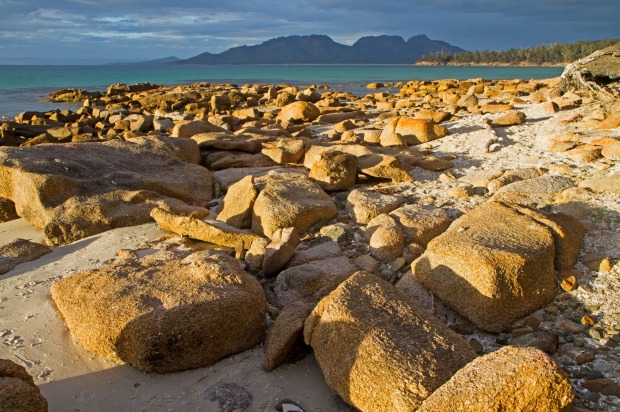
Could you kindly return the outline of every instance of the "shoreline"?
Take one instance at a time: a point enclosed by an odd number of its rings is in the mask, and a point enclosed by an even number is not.
[[[510,63],[502,63],[498,62],[492,63],[467,63],[449,62],[444,64],[440,63],[426,62],[416,62],[413,66],[426,67],[439,67],[443,66],[448,67],[512,67],[528,67],[532,68],[541,67],[564,67],[571,62],[563,63],[533,64],[525,62],[520,63],[516,64]]]
[[[542,80],[470,80],[464,81],[448,79],[404,82],[398,90],[366,89],[362,96],[339,91],[253,84],[235,87],[218,84],[183,84],[140,89],[139,85],[124,85],[94,98],[76,111],[39,118],[26,116],[3,123],[21,149],[3,148],[5,152],[54,149],[55,161],[85,171],[77,177],[102,187],[131,171],[106,172],[97,158],[98,171],[88,170],[87,149],[100,145],[142,144],[139,154],[150,159],[149,150],[179,141],[192,143],[192,170],[207,168],[213,181],[213,197],[184,205],[214,218],[223,213],[225,192],[243,177],[252,176],[261,191],[274,173],[285,171],[292,185],[299,181],[323,182],[311,172],[318,157],[332,148],[356,160],[355,179],[339,189],[324,189],[319,201],[333,204],[334,216],[304,230],[292,261],[316,264],[300,274],[363,269],[390,283],[449,326],[481,354],[494,353],[521,335],[545,332],[554,335],[557,347],[549,355],[563,370],[576,394],[575,408],[618,411],[613,397],[586,390],[591,376],[619,383],[620,358],[617,349],[620,296],[616,281],[620,275],[620,234],[617,230],[620,209],[613,183],[598,190],[586,185],[620,176],[620,164],[607,147],[620,142],[620,128],[600,128],[620,108],[572,93],[557,94],[558,78]],[[48,238],[54,245],[51,253],[0,275],[0,329],[4,341],[0,355],[25,366],[54,410],[78,409],[85,410],[218,410],[217,402],[208,398],[207,391],[220,383],[231,383],[251,394],[249,410],[271,412],[286,397],[306,411],[353,411],[326,383],[318,359],[296,334],[292,338],[303,350],[270,373],[262,369],[267,342],[204,367],[168,374],[151,374],[88,352],[70,332],[50,296],[50,285],[86,270],[99,269],[118,259],[140,259],[162,250],[170,255],[215,248],[209,244],[161,229],[154,222],[106,230],[84,238],[79,213],[68,214],[50,207],[41,218],[62,222],[71,238]],[[390,213],[406,204],[440,212],[450,224],[481,205],[494,201],[497,192],[512,185],[515,193],[533,203],[531,210],[566,214],[586,231],[571,271],[575,288],[559,286],[554,298],[498,333],[483,330],[420,287],[413,292],[400,282],[412,276],[411,265],[430,243],[403,230],[401,243],[380,248],[372,224],[355,216],[352,191],[368,191],[386,201],[395,196],[394,209],[383,211],[378,226],[394,219],[393,227],[402,227]],[[258,280],[270,302],[265,329],[270,331],[289,304],[278,293],[291,290],[301,294],[294,282],[281,287],[287,276],[266,277],[246,259],[238,262]],[[399,140],[399,134],[385,135],[399,141],[396,145],[381,139],[399,116],[446,130],[424,142]],[[23,219],[0,223],[0,247],[20,237],[43,243],[44,233]],[[282,117],[283,109],[299,102],[314,109],[310,118]],[[324,251],[308,252],[327,243],[339,261],[338,267],[318,268],[328,259]],[[101,214],[116,212],[118,196],[107,199]],[[172,174],[156,184],[146,179],[153,192],[173,178],[184,179]],[[370,158],[386,161],[379,166],[357,164]],[[61,160],[63,146],[71,149],[74,158]],[[281,160],[302,146],[298,160]],[[96,197],[86,198],[79,202],[97,208]],[[168,152],[166,167],[181,162]],[[507,125],[501,121],[506,115],[521,113]],[[121,184],[109,190],[143,190]],[[541,189],[538,178],[555,183]],[[586,327],[581,322],[586,314],[594,322]],[[157,170],[151,168],[146,175],[155,180]],[[68,171],[62,183],[69,185],[72,177]],[[297,149],[285,145],[295,141]]]

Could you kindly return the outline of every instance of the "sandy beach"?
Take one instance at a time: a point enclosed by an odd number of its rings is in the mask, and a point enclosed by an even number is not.
[[[602,139],[620,142],[620,128],[597,129],[606,116],[598,101],[586,98],[572,108],[549,112],[547,100],[531,102],[532,94],[504,96],[502,100],[526,116],[522,124],[490,128],[487,123],[504,115],[477,111],[459,110],[440,123],[447,128],[447,136],[423,144],[400,147],[383,147],[354,136],[357,129],[383,131],[393,117],[379,115],[399,110],[371,99],[343,103],[362,112],[349,132],[336,132],[334,123],[305,122],[312,137],[305,142],[367,146],[374,152],[417,161],[407,169],[413,182],[357,183],[354,188],[396,190],[412,203],[444,209],[452,221],[488,200],[492,194],[474,189],[482,185],[472,183],[486,172],[535,169],[543,176],[564,176],[574,183],[572,188],[548,195],[544,210],[565,213],[577,219],[586,229],[575,270],[580,274],[577,287],[572,290],[559,289],[555,300],[528,316],[538,319],[535,330],[551,331],[560,336],[558,351],[551,356],[564,368],[575,391],[575,411],[598,410],[619,411],[618,397],[585,390],[582,384],[592,378],[603,378],[620,384],[620,354],[616,346],[620,335],[620,206],[618,188],[598,191],[580,185],[583,181],[609,178],[620,174],[617,157],[599,157],[587,161],[571,156],[565,151],[549,151],[550,146],[557,141],[573,141],[576,145],[595,145]],[[82,271],[104,267],[128,249],[141,258],[159,250],[201,248],[205,243],[189,240],[150,223],[113,229],[52,248],[52,252],[31,262],[23,263],[0,277],[0,356],[24,366],[48,401],[50,411],[274,411],[282,399],[290,399],[305,411],[354,411],[329,387],[311,350],[302,358],[266,373],[262,368],[264,349],[262,344],[206,367],[167,374],[146,373],[126,364],[119,364],[90,353],[72,337],[50,296],[50,285]],[[356,223],[347,209],[340,205],[335,222],[343,223],[349,239],[340,244],[352,261],[370,250],[364,238],[365,224]],[[45,233],[22,218],[0,224],[0,247],[20,238],[45,244]],[[519,334],[514,331],[524,327],[518,320],[509,331],[490,333],[469,325],[461,334],[467,339],[475,339],[487,354]],[[463,322],[461,317],[436,299],[429,302],[430,294],[419,297],[423,305],[449,324]],[[393,270],[390,261],[378,260],[377,274],[395,283],[410,271],[410,261]],[[574,333],[563,329],[559,320],[580,318],[589,314],[597,324]],[[221,384],[234,384],[224,396],[230,402],[225,406],[210,395]],[[302,248],[316,245],[321,237],[314,228],[302,237]],[[452,166],[438,169],[420,164],[420,158],[451,161]],[[211,202],[211,219],[220,211],[224,193],[216,191]],[[575,359],[568,347],[591,353],[593,357],[584,362]],[[410,100],[422,108],[422,99],[383,96],[385,102]],[[478,92],[478,106],[501,99]],[[328,193],[338,206],[347,190]],[[590,328],[600,328],[600,336],[589,332]],[[611,267],[605,268],[599,264],[606,258]],[[352,140],[345,142],[337,140],[346,134]]]

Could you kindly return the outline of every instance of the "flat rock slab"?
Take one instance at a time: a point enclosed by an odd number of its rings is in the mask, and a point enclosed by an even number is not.
[[[474,359],[476,355],[466,340],[449,328],[443,322],[403,295],[392,285],[371,274],[358,272],[345,281],[335,290],[319,302],[305,322],[304,339],[314,350],[316,359],[324,374],[327,382],[344,400],[362,411],[415,411],[425,398],[449,379],[461,368]]]
[[[500,203],[485,202],[455,221],[446,232],[429,242],[427,250],[412,265],[413,276],[428,289],[438,296],[441,300],[484,330],[498,332],[508,328],[516,320],[546,305],[555,298],[557,288],[554,267],[555,247],[553,235],[549,229],[530,217]]]
[[[113,228],[137,225],[150,222],[150,210],[157,206],[185,214],[205,217],[207,201],[212,198],[212,176],[208,170],[194,163],[199,162],[199,151],[196,142],[190,139],[175,139],[160,137],[145,137],[125,141],[117,140],[100,143],[79,143],[44,145],[25,148],[0,147],[0,197],[10,198],[14,203],[18,214],[36,226],[44,229],[48,241],[55,245],[66,244]]]
[[[215,220],[205,221],[190,217],[178,215],[159,208],[156,208],[151,211],[151,216],[157,223],[160,228],[174,232],[180,235],[185,235],[191,238],[227,247],[234,248],[242,243],[244,249],[249,249],[252,242],[261,237],[250,232],[244,231],[220,221]]]
[[[0,275],[4,274],[12,270],[19,264],[35,260],[46,254],[53,252],[48,246],[38,243],[23,239],[17,239],[12,242],[4,246],[0,247]]]
[[[460,411],[466,412],[483,411],[503,411],[507,412],[532,411],[567,412],[571,410],[574,395],[571,384],[564,372],[552,359],[539,349],[507,346],[495,352],[479,357],[460,370],[447,382],[426,399],[417,411],[421,412]]]
[[[587,188],[593,190],[594,192],[601,193],[620,194],[620,173],[616,173],[607,177],[591,179],[587,179],[583,181],[579,184],[579,187]]]
[[[97,355],[102,355],[116,361],[124,361],[141,370],[148,372],[166,373],[211,365],[226,356],[252,348],[263,339],[266,300],[262,289],[256,280],[240,268],[237,260],[227,255],[200,251],[183,258],[172,252],[162,252],[144,258],[120,260],[100,269],[82,272],[59,281],[51,287],[51,295],[73,336],[87,349]]]
[[[517,181],[509,184],[503,187],[496,192],[491,199],[494,201],[536,206],[540,204],[549,204],[553,202],[554,198],[565,190],[575,186],[572,180],[563,176],[557,176],[549,175],[530,179]]]

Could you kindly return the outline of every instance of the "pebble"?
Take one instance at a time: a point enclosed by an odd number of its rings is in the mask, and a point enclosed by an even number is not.
[[[389,268],[391,271],[396,272],[403,268],[405,266],[406,262],[406,261],[403,257],[399,257],[392,262],[390,263]]]
[[[553,314],[557,314],[559,312],[559,308],[557,306],[553,305],[549,305],[546,309],[546,312],[553,315]]]
[[[589,380],[583,383],[582,386],[592,392],[604,395],[620,397],[620,384],[617,383],[609,379],[603,378],[599,378],[597,379]]]
[[[555,324],[555,327],[567,332],[576,333],[582,332],[585,330],[584,326],[580,324],[567,319],[558,319]]]
[[[604,336],[605,338],[605,333],[602,329],[598,328],[591,328],[587,333],[592,339],[599,340],[603,339]]]
[[[469,343],[472,348],[476,353],[480,355],[484,353],[484,346],[476,339],[473,338],[469,340]]]
[[[575,290],[578,286],[576,277],[574,276],[569,276],[561,281],[560,285],[563,290],[569,292]]]
[[[583,317],[582,315],[580,322],[584,327],[588,328],[592,327],[595,323],[596,321],[592,316],[588,315],[584,315]]]
[[[582,348],[571,345],[567,345],[562,348],[562,352],[575,362],[580,365],[594,361],[596,357],[595,351],[589,348]]]
[[[298,404],[293,401],[287,398],[278,402],[275,406],[276,411],[281,412],[304,412],[304,411]]]
[[[585,400],[596,403],[598,402],[601,396],[600,394],[588,391],[587,391],[581,395]]]
[[[525,327],[517,328],[513,329],[511,333],[513,338],[517,338],[517,337],[525,335],[530,333],[533,332],[533,329],[527,326]]]
[[[511,342],[511,345],[525,347],[535,347],[549,354],[554,354],[557,350],[559,342],[558,336],[554,333],[549,331],[537,331],[514,338]]]

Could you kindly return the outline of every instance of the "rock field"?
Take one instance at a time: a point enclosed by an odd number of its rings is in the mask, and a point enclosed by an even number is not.
[[[67,88],[49,96],[57,101],[85,101],[78,111],[24,112],[0,126],[0,338],[0,405],[6,410],[86,410],[130,410],[299,411],[620,411],[620,100],[563,88],[560,79],[491,81],[474,79],[394,82],[361,97],[319,86],[194,84],[177,86],[146,84],[110,86],[104,94]]]

